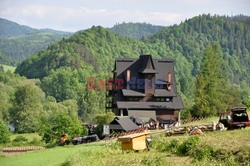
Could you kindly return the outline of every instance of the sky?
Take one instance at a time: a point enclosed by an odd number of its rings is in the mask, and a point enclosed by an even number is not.
[[[100,25],[104,27],[111,27],[117,23],[128,22],[144,22],[159,25],[167,26],[175,24],[178,24],[186,19],[203,14],[208,14],[227,15],[229,16],[242,14],[245,15],[250,16],[250,0],[0,0],[0,17],[13,21],[22,25],[26,25],[35,28],[49,28],[53,29],[73,32],[89,28],[95,25]]]

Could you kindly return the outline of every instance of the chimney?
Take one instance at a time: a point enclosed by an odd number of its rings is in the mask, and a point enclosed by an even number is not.
[[[130,80],[130,70],[127,70],[127,89],[130,89],[128,81],[129,83]]]
[[[171,83],[172,79],[172,75],[170,71],[168,74],[168,80],[167,78],[168,83]],[[168,84],[168,90],[171,90],[172,87],[171,84]]]

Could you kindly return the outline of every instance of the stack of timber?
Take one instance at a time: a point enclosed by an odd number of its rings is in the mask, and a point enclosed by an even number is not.
[[[195,128],[200,129],[202,132],[207,131],[212,131],[216,130],[216,124],[214,123],[210,124],[200,125],[187,126],[183,127],[175,127],[167,129],[165,135],[168,136],[177,135],[190,134],[191,131]]]
[[[2,149],[2,151],[5,156],[14,155],[15,155],[27,152],[29,151],[40,150],[44,149],[44,147],[38,146],[26,146],[24,147],[7,147]]]

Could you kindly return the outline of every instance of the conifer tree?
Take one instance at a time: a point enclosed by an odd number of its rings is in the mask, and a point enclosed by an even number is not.
[[[223,62],[222,55],[219,44],[214,44],[210,46],[209,46],[205,49],[202,62],[200,71],[197,77],[196,86],[196,91],[195,108],[193,114],[193,115],[198,116],[211,116],[223,111],[228,108],[227,107],[227,103],[225,100],[228,96],[226,92],[229,86],[227,79],[227,75],[224,69],[222,68],[224,67]]]

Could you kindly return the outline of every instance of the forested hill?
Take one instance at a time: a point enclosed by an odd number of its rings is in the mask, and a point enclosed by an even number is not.
[[[4,56],[10,58],[8,59],[12,59],[11,63],[7,64],[6,62],[0,60],[0,63],[10,65],[15,65],[21,62],[28,57],[28,56],[45,49],[50,45],[61,40],[63,37],[67,37],[70,35],[60,35],[51,33],[43,32],[34,32],[36,33],[32,33],[18,36],[10,37],[6,37],[0,38],[0,51]]]
[[[59,41],[64,37],[68,38],[71,34],[72,33],[66,32],[58,31],[50,29],[41,29],[41,30],[28,27],[29,26],[23,26],[13,22],[0,18],[0,52],[1,56],[0,60],[0,64],[12,65],[16,65],[21,62],[25,59],[30,55],[45,49],[50,45],[58,41]]]
[[[63,35],[68,34],[70,34],[70,32],[59,31],[50,29],[37,29],[22,25],[19,24],[12,21],[10,21],[6,19],[0,18],[0,37],[7,37],[23,35],[32,33],[41,32],[49,32],[55,34]]]
[[[201,15],[188,20],[178,25],[165,28],[161,31],[154,35],[149,37],[145,42],[151,44],[156,44],[160,42],[164,41],[166,46],[176,54],[180,54],[192,64],[192,75],[195,76],[199,68],[200,63],[201,59],[201,53],[208,44],[216,42],[220,44],[223,53],[223,57],[226,63],[226,67],[229,72],[229,77],[232,83],[240,84],[240,82],[245,81],[250,85],[250,53],[250,17],[244,16],[243,15],[232,17],[223,17],[219,16]],[[164,53],[159,52],[160,55],[163,55]]]
[[[110,29],[112,32],[121,36],[128,37],[136,39],[140,39],[145,38],[149,36],[158,32],[164,28],[163,26],[158,26],[146,23],[120,23],[122,24],[117,24],[115,25],[111,28]]]
[[[170,26],[165,28],[156,34],[144,40],[136,40],[129,38],[116,35],[110,31],[99,26],[80,32],[67,39],[53,45],[46,50],[33,55],[26,60],[17,68],[16,72],[29,78],[42,78],[50,75],[51,69],[56,70],[60,68],[69,67],[72,69],[76,69],[92,65],[97,73],[110,73],[113,68],[115,58],[120,57],[137,57],[141,54],[152,54],[153,57],[160,58],[172,57],[175,61],[179,86],[181,93],[191,99],[194,93],[195,77],[199,69],[204,49],[209,43],[217,42],[221,45],[226,69],[229,73],[229,77],[231,82],[241,86],[243,88],[249,88],[250,84],[249,68],[250,64],[249,43],[250,36],[249,17],[241,16],[232,18],[206,15],[202,15],[185,21],[179,25]]]
[[[14,22],[1,18],[0,19],[0,29],[1,29],[0,33],[0,37],[6,37],[15,36],[31,33],[36,32],[37,30],[33,28],[26,26],[20,25]]]

